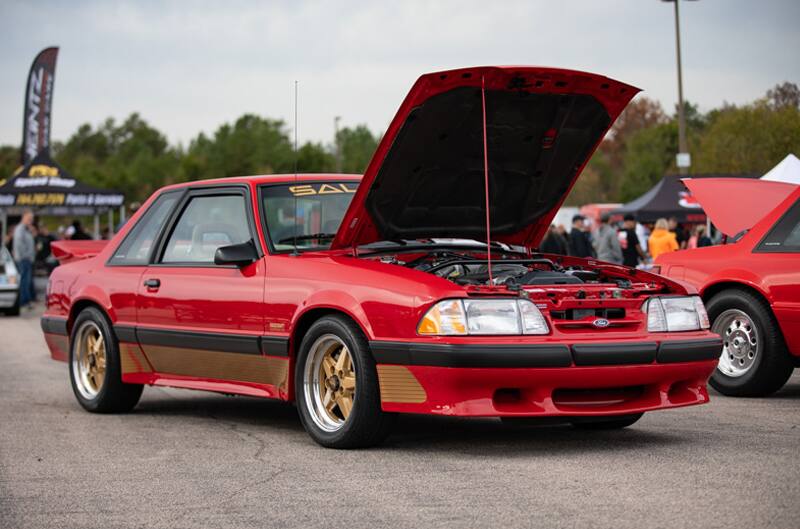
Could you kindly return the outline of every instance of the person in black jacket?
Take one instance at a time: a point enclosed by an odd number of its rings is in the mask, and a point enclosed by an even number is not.
[[[540,251],[544,253],[562,255],[568,255],[568,247],[566,239],[558,232],[555,225],[551,225],[540,246]]]
[[[569,238],[569,247],[570,255],[578,257],[596,257],[595,252],[591,240],[591,236],[585,229],[585,218],[581,215],[575,215],[572,220],[572,229]]]

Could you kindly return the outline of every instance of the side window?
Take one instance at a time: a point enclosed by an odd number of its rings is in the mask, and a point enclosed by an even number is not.
[[[800,200],[797,200],[777,222],[760,243],[757,249],[758,252],[777,253],[800,253]]]
[[[251,239],[245,206],[245,199],[241,194],[230,195],[198,196],[190,199],[177,222],[168,240],[161,263],[192,263],[213,264],[215,251],[219,247],[246,242]]]
[[[160,195],[151,205],[124,239],[108,263],[116,265],[148,265],[151,250],[160,230],[179,197],[180,192],[171,192]]]

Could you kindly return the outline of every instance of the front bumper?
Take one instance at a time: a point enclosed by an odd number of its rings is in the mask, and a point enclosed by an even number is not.
[[[578,344],[570,346],[559,344],[514,345],[428,344],[372,341],[371,348],[378,367],[382,407],[386,411],[467,416],[580,416],[628,414],[708,402],[706,382],[716,366],[722,347],[720,337],[687,340]]]

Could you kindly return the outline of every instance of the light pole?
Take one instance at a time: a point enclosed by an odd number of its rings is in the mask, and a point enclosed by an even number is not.
[[[335,152],[336,172],[341,174],[342,170],[342,162],[340,142],[339,133],[339,124],[342,116],[334,116],[334,123],[335,135],[334,139],[335,147]]]
[[[686,136],[686,128],[683,95],[682,76],[682,66],[680,36],[679,7],[679,0],[663,0],[661,1],[674,3],[676,44],[677,66],[678,92],[678,116],[679,140],[678,153],[676,157],[676,161],[680,174],[687,174],[691,163],[691,159],[688,148]]]

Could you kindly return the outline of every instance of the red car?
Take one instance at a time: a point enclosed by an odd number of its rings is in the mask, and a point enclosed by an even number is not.
[[[734,396],[763,396],[773,393],[783,386],[800,360],[800,186],[785,183],[735,178],[687,179],[683,181],[703,207],[708,216],[728,239],[727,244],[676,252],[660,256],[656,261],[663,275],[690,283],[698,289],[707,307],[713,331],[722,335],[724,346],[718,367],[711,378],[711,385],[723,394]]]
[[[710,332],[702,301],[677,282],[644,272],[591,260],[538,254],[534,249],[597,144],[637,90],[602,76],[563,70],[526,67],[485,67],[426,74],[415,83],[383,138],[363,178],[349,175],[256,176],[179,184],[158,191],[110,243],[56,243],[63,264],[52,273],[42,325],[53,357],[67,362],[76,398],[90,412],[122,412],[135,407],[144,385],[164,385],[295,401],[307,433],[325,447],[351,447],[375,444],[385,436],[396,413],[519,418],[556,416],[585,428],[622,428],[635,422],[644,412],[708,402],[706,383],[722,348],[721,339]],[[485,242],[489,223],[492,242]]]

